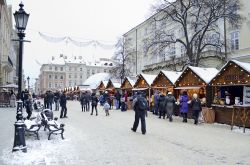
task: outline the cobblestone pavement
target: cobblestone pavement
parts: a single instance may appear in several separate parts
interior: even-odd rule
[[[187,123],[182,123],[180,117],[175,117],[173,122],[169,123],[167,120],[159,119],[151,114],[146,118],[147,130],[147,135],[142,135],[140,131],[140,124],[136,134],[130,130],[135,116],[133,111],[122,112],[117,110],[111,110],[109,117],[106,117],[103,110],[99,107],[99,116],[91,116],[89,112],[81,112],[79,102],[73,101],[68,101],[68,117],[59,121],[66,124],[65,140],[61,140],[59,136],[54,135],[50,141],[47,140],[47,132],[40,130],[40,140],[36,140],[33,136],[26,137],[26,141],[28,149],[27,153],[18,152],[14,153],[11,152],[13,144],[15,115],[15,109],[7,108],[0,108],[0,128],[1,132],[0,137],[0,165],[18,164],[47,165],[53,164],[64,165],[101,165],[105,164],[112,165],[142,165],[191,164],[209,164],[250,164],[250,138],[249,134],[243,134],[231,131],[229,126],[213,124],[206,124],[194,125],[192,119]],[[59,112],[55,111],[55,116],[59,116]]]

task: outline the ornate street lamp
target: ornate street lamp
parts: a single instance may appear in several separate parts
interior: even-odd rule
[[[14,41],[18,41],[19,43],[19,57],[18,76],[18,98],[19,100],[17,106],[17,112],[16,117],[17,121],[15,123],[14,143],[12,151],[18,151],[27,152],[27,148],[25,140],[25,125],[23,120],[22,113],[23,104],[21,100],[22,86],[22,70],[23,50],[23,45],[25,34],[24,32],[26,28],[29,16],[30,15],[26,13],[23,8],[24,5],[21,3],[18,5],[20,6],[19,10],[14,13],[14,17],[15,19],[17,32],[19,39],[20,40],[12,40]]]
[[[19,42],[19,59],[18,76],[18,95],[19,99],[21,98],[22,86],[22,70],[23,50],[23,42],[24,42],[23,38],[25,37],[25,33],[24,32],[26,28],[29,16],[30,15],[26,13],[23,8],[24,5],[21,3],[18,5],[20,6],[19,10],[14,13],[15,22],[16,24],[16,28],[18,32]]]
[[[30,81],[30,77],[28,75],[27,79],[28,85],[28,92],[30,90],[29,81]]]

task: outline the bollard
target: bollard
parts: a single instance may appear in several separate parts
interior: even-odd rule
[[[18,151],[22,150],[21,151],[26,153],[27,152],[27,148],[25,140],[25,125],[23,120],[22,111],[22,101],[18,101],[17,104],[17,111],[16,118],[17,120],[14,125],[15,127],[14,141],[14,145],[12,151],[13,152]]]

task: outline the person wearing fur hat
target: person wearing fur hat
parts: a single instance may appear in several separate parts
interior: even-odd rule
[[[175,104],[176,100],[174,96],[173,97],[172,92],[168,92],[168,93],[165,100],[166,101],[166,105],[165,103],[167,111],[167,115],[169,119],[170,122],[172,122],[173,118],[172,120],[172,116],[174,112]]]
[[[193,98],[190,104],[191,109],[192,109],[194,121],[194,124],[198,125],[196,124],[198,124],[198,120],[199,114],[200,113],[202,109],[201,105],[201,101],[199,99],[197,94],[195,92],[193,95]]]

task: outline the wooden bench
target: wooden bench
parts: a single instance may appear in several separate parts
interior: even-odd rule
[[[25,125],[25,131],[31,133],[35,134],[38,140],[40,140],[39,135],[39,133],[38,133],[42,125],[41,126],[41,122],[37,122],[37,120],[26,120],[24,121]]]

